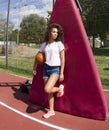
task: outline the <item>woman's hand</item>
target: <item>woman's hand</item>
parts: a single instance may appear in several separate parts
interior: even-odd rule
[[[64,80],[64,74],[62,73],[60,73],[59,80],[60,82]]]
[[[34,68],[33,71],[33,75],[35,76],[37,72]]]

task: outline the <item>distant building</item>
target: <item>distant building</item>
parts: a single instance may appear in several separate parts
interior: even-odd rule
[[[12,47],[16,47],[16,41],[8,41],[8,46]],[[2,45],[6,45],[6,41],[0,41],[0,47]]]

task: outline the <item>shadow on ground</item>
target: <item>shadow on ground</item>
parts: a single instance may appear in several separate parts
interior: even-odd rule
[[[22,93],[20,89],[20,87],[12,87],[14,86],[11,87],[14,92],[14,94],[13,94],[16,99],[19,100],[20,100],[27,104],[29,106],[26,108],[26,112],[29,113],[33,113],[38,111],[42,111],[46,113],[47,112],[45,108],[42,107],[32,103],[28,100],[28,94],[26,93]]]

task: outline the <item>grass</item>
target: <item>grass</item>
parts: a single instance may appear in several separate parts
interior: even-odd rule
[[[8,60],[8,69],[4,69],[6,68],[5,65],[6,67],[5,63],[6,64],[5,58],[1,58],[0,69],[0,70],[11,73],[22,76],[29,78],[32,78],[32,70],[34,61],[34,57],[9,57]]]
[[[95,49],[93,50],[96,62],[98,69],[101,79],[103,86],[104,89],[109,89],[109,48],[98,48],[100,49]]]
[[[0,58],[0,70],[4,71],[18,75],[30,78],[32,78],[32,70],[34,61],[34,57],[9,57],[8,62],[8,69],[5,69],[5,58]],[[93,51],[97,65],[100,76],[103,86],[104,89],[109,89],[109,48],[100,48],[98,49],[94,49]]]

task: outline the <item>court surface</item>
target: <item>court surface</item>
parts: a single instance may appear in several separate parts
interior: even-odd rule
[[[109,118],[106,118],[108,119],[104,121],[89,119],[85,118],[67,114],[59,112],[56,111],[56,115],[48,119],[46,119],[42,118],[42,115],[46,112],[46,108],[42,108],[28,101],[28,94],[22,93],[21,94],[20,88],[20,84],[25,82],[27,79],[25,78],[9,74],[10,73],[0,72],[0,130],[50,130],[54,129],[59,130],[108,130],[109,128]],[[104,90],[108,106],[109,109],[109,91]]]

